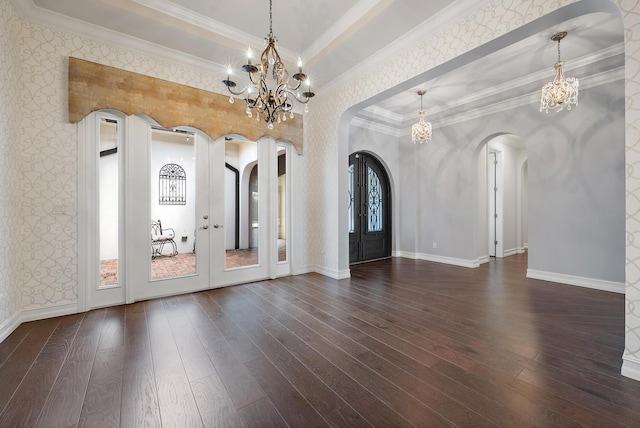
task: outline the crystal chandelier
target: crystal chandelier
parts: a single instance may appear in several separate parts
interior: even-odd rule
[[[419,142],[421,144],[425,142],[430,142],[432,134],[432,126],[430,122],[425,122],[424,115],[423,106],[422,102],[424,94],[426,94],[426,90],[420,90],[416,93],[420,96],[421,101],[421,105],[419,113],[419,121],[412,126],[412,140],[414,144]]]
[[[292,106],[293,99],[305,105],[304,112],[308,112],[307,102],[316,95],[311,91],[310,80],[307,75],[302,72],[302,65],[299,59],[298,64],[298,72],[293,74],[294,84],[290,84],[290,76],[283,63],[277,50],[277,38],[273,35],[272,24],[272,0],[269,0],[269,33],[265,39],[265,47],[259,59],[259,63],[254,65],[252,61],[252,54],[251,49],[247,50],[248,62],[242,66],[242,70],[247,73],[250,81],[245,88],[239,91],[234,89],[237,85],[231,78],[232,70],[229,66],[227,79],[222,81],[231,95],[229,99],[230,103],[234,103],[234,96],[240,96],[246,93],[246,98],[242,99],[246,104],[246,113],[249,118],[253,118],[254,110],[258,121],[263,117],[269,129],[273,129],[273,122],[286,121],[286,114],[290,112],[290,118],[294,117]],[[305,88],[301,89],[303,83]]]
[[[560,58],[560,42],[567,34],[567,32],[558,32],[551,37],[551,40],[557,41],[558,57],[558,61],[553,65],[556,71],[556,75],[553,81],[545,84],[542,89],[540,111],[544,110],[547,114],[550,110],[560,111],[566,106],[569,111],[572,105],[578,105],[578,94],[579,82],[577,78],[565,78],[562,68],[564,64]]]

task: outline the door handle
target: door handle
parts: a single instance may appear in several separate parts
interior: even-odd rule
[[[214,224],[213,227],[217,229],[217,228],[221,228],[224,226],[220,224]]]
[[[206,230],[210,227],[207,225],[205,225],[199,228],[202,229]]]

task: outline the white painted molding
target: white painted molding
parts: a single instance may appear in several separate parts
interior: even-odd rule
[[[638,381],[640,381],[640,360],[631,355],[625,350],[623,357],[623,362],[621,372],[622,375]]]
[[[39,320],[78,313],[78,306],[75,302],[71,304],[57,305],[47,307],[27,309],[16,313],[0,325],[0,342],[3,341],[24,322]]]
[[[21,317],[21,312],[17,312],[6,320],[0,326],[0,343],[6,339],[22,322]]]
[[[313,268],[308,265],[300,266],[296,266],[292,265],[292,270],[291,275],[300,275],[310,273],[310,272],[314,272]]]
[[[519,248],[514,248],[506,250],[503,253],[503,257],[507,257],[515,255],[521,252]]]
[[[328,84],[322,87],[324,93],[328,93],[341,87],[351,81],[354,81],[385,63],[391,58],[425,40],[429,40],[433,36],[447,28],[449,28],[471,9],[479,9],[492,0],[458,0],[451,3],[441,11],[428,19],[418,26],[411,30],[403,36],[380,48],[377,53],[360,62],[350,69],[341,74]]]
[[[55,305],[46,307],[29,309],[28,307],[22,311],[21,322],[26,322],[73,314],[78,313],[77,303]]]
[[[476,259],[475,263],[477,263],[477,267],[478,266],[482,264],[489,263],[490,259],[490,258],[487,254],[486,256],[478,257],[480,258]]]
[[[114,46],[120,46],[158,58],[191,66],[206,71],[218,73],[223,73],[227,66],[223,64],[205,60],[204,59],[121,33],[98,26],[41,8],[35,5],[32,0],[12,0],[15,9],[22,20],[51,29],[57,30]],[[223,85],[219,87],[211,88],[203,88],[211,91],[222,93]]]
[[[303,53],[303,57],[309,63],[317,62],[322,53],[326,49],[346,33],[347,33],[370,14],[375,15],[383,11],[388,2],[381,0],[360,0],[352,7],[310,45]]]
[[[367,119],[360,117],[354,117],[349,125],[364,129],[366,129],[393,137],[400,138],[402,133],[402,130],[395,128],[391,126],[379,123],[373,120]]]
[[[537,92],[530,93],[492,104],[486,105],[480,108],[469,110],[457,115],[449,116],[441,120],[432,120],[433,129],[442,128],[485,116],[527,105],[534,104],[539,104],[541,95]],[[580,79],[580,89],[583,90],[624,79],[624,67],[620,67],[615,69],[607,71],[590,76],[584,77]],[[401,133],[401,136],[408,136],[411,132],[411,127],[407,126]]]
[[[415,253],[400,251],[396,251],[395,253],[397,257],[401,257],[413,259],[429,261],[446,264],[457,266],[470,268],[474,268],[478,267],[480,263],[479,260],[470,260],[454,258],[445,256],[422,253]]]
[[[377,118],[384,119],[396,123],[402,123],[405,119],[403,115],[399,114],[383,108],[376,105],[372,105],[364,109],[358,113],[361,117],[369,119],[370,118]]]
[[[344,279],[350,278],[350,269],[341,270],[337,270],[328,268],[321,266],[315,265],[312,267],[312,271],[328,277],[339,280]]]
[[[531,269],[527,269],[527,278],[553,282],[577,286],[611,292],[625,294],[625,284],[617,282],[603,280],[555,273],[535,270]]]

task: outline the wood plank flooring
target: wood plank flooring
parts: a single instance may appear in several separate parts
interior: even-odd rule
[[[526,255],[518,255],[470,269],[401,258],[353,266],[350,280],[335,281],[314,273],[138,303],[23,324],[0,345],[0,427],[40,426],[45,427],[279,427],[370,426],[385,427],[495,426],[514,427],[640,427],[640,383],[619,375],[624,344],[624,295],[526,279]]]

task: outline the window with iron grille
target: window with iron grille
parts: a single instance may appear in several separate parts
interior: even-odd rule
[[[174,164],[166,164],[160,169],[159,178],[159,205],[186,205],[186,172],[180,165]]]

